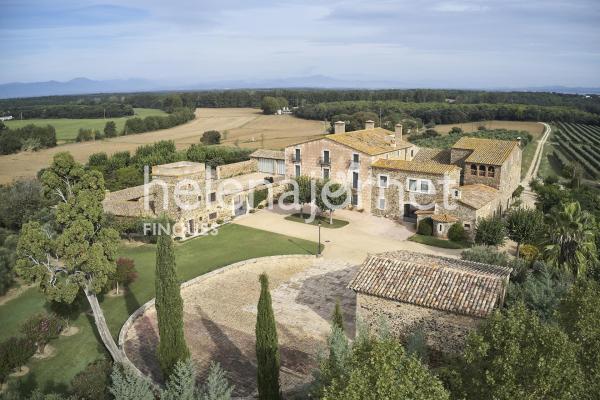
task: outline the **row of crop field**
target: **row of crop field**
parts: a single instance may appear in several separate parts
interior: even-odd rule
[[[600,179],[600,127],[596,126],[570,123],[556,123],[558,129],[554,137],[554,144],[555,150],[554,155],[560,162],[563,166],[575,162],[581,165],[586,175],[592,179]]]

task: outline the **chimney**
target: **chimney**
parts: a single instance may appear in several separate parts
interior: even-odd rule
[[[395,134],[396,138],[398,141],[402,141],[403,129],[403,125],[399,123],[395,125]]]
[[[336,134],[341,133],[345,133],[345,122],[343,121],[336,121],[334,125],[334,133]]]
[[[375,122],[371,120],[367,120],[365,123],[365,129],[368,130],[373,130],[375,127]]]

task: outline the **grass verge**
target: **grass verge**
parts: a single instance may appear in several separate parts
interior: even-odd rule
[[[218,234],[175,244],[178,279],[183,282],[226,265],[251,258],[275,255],[294,254],[314,254],[317,244],[313,242],[233,224],[229,224],[220,228]],[[71,323],[81,330],[78,334],[68,337],[60,337],[50,343],[58,350],[56,356],[45,360],[31,359],[28,365],[32,372],[20,379],[20,384],[27,390],[37,387],[46,392],[52,391],[67,393],[71,379],[90,362],[105,356],[105,351],[97,335],[92,317],[85,312],[80,312]],[[122,325],[132,312],[154,296],[155,245],[142,245],[133,247],[128,245],[121,248],[119,256],[134,259],[138,276],[137,280],[130,285],[125,295],[118,297],[102,296],[101,303],[109,327],[116,340]],[[37,288],[32,288],[0,307],[0,338],[4,339],[17,334],[20,326],[29,316],[42,311],[47,304],[43,296]],[[86,303],[83,311],[87,310]]]
[[[320,221],[323,228],[334,229],[340,228],[349,224],[349,221],[336,219],[333,219],[331,225],[329,217],[325,216],[315,216],[314,220],[310,222],[306,222],[306,219],[310,217],[310,214],[305,214],[304,218],[301,213],[296,213],[285,217],[285,220],[307,224],[313,225],[317,226]]]
[[[418,234],[416,234],[408,238],[409,241],[431,246],[450,249],[462,249],[471,247],[471,244],[467,242],[456,242],[442,239],[431,236],[427,236]]]

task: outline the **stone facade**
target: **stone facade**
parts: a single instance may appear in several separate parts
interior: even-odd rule
[[[471,316],[454,314],[439,310],[432,309],[360,293],[357,293],[356,313],[365,324],[375,331],[380,327],[382,319],[389,328],[391,333],[401,341],[405,343],[408,338],[418,330],[424,333],[427,346],[436,352],[443,353],[461,353],[464,348],[466,339],[471,331],[475,329],[484,319]]]
[[[443,209],[444,199],[444,193],[447,193],[445,201],[454,206],[456,202],[453,196],[453,190],[459,187],[460,170],[456,169],[448,175],[394,170],[373,167],[372,173],[375,184],[372,188],[371,203],[372,214],[401,221],[416,222],[416,216],[409,217],[406,213],[405,206],[410,204],[412,210],[420,209],[437,211]],[[379,182],[380,175],[387,177],[388,187],[384,188],[380,187]],[[417,181],[417,190],[410,190],[408,182],[413,179]],[[428,193],[420,190],[421,184],[425,180],[429,188]],[[382,208],[381,198],[385,200]]]

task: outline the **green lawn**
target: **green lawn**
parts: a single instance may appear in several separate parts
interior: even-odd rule
[[[102,131],[107,121],[111,120],[115,122],[119,133],[123,128],[127,119],[133,117],[121,117],[119,118],[110,118],[104,119],[100,118],[94,119],[38,119],[16,120],[4,121],[9,128],[19,128],[29,124],[42,125],[52,125],[56,130],[58,141],[74,141],[80,128],[96,129]],[[167,115],[164,111],[158,109],[134,108],[135,113],[134,117],[138,117],[143,118],[149,116],[156,116]]]
[[[309,224],[317,226],[320,221],[323,228],[335,229],[340,228],[349,224],[349,222],[345,220],[333,219],[331,224],[328,216],[315,216],[314,220]],[[307,224],[306,220],[311,216],[308,213],[303,216],[301,213],[295,213],[284,218],[287,220]]]
[[[237,225],[231,224],[219,228],[219,235],[200,238],[176,244],[177,267],[179,279],[185,281],[223,266],[243,260],[257,257],[286,254],[314,254],[317,244],[313,242]],[[31,360],[28,365],[32,371],[21,380],[26,387],[39,387],[43,390],[65,392],[72,378],[90,362],[102,356],[104,352],[103,346],[97,338],[93,323],[93,318],[85,313],[81,313],[73,323],[82,330],[72,337],[62,337],[51,342],[58,352],[55,357],[45,360]],[[116,340],[122,325],[131,313],[141,305],[154,297],[154,279],[155,245],[142,245],[137,247],[123,246],[119,256],[134,258],[139,277],[129,288],[127,295],[120,297],[107,297],[101,299],[108,325]],[[17,333],[20,324],[30,315],[42,311],[45,301],[37,288],[32,288],[0,307],[0,338],[4,339]]]
[[[464,242],[452,242],[454,241],[440,239],[432,236],[428,236],[416,234],[408,238],[408,240],[418,243],[436,247],[452,249],[461,249],[471,247],[470,243]]]

